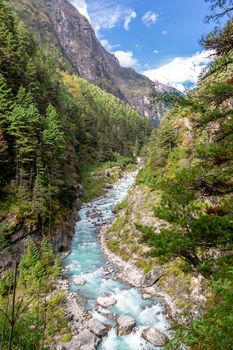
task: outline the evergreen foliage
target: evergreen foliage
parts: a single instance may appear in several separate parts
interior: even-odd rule
[[[133,161],[151,131],[150,123],[127,105],[96,87],[77,77],[62,73],[60,60],[38,47],[31,32],[26,29],[23,23],[19,21],[11,9],[8,0],[0,0],[0,251],[9,252],[14,244],[13,234],[19,231],[26,235],[39,232],[38,240],[42,237],[52,238],[57,226],[61,225],[71,213],[77,198],[80,180],[88,184],[87,195],[91,193],[91,186],[85,177],[85,170],[108,163]],[[64,300],[64,295],[53,290],[54,279],[61,274],[61,263],[48,241],[44,239],[40,244],[30,242],[18,265],[16,281],[14,278],[16,269],[9,269],[0,276],[0,349],[31,350],[44,350],[56,339],[69,340],[70,334],[61,305]]]
[[[54,293],[48,297],[48,293],[52,293],[54,289],[54,279],[60,275],[62,267],[60,260],[55,253],[51,245],[44,239],[39,246],[32,242],[29,243],[16,271],[17,277],[15,281],[11,268],[7,270],[0,280],[0,322],[1,336],[0,334],[1,349],[9,349],[9,336],[13,327],[12,349],[19,350],[41,349],[45,350],[55,335],[61,338],[65,335],[69,336],[69,332],[61,306],[65,295]],[[13,303],[14,289],[15,291],[15,302]]]
[[[185,345],[194,350],[209,350],[232,349],[233,344],[232,333],[233,326],[232,287],[233,213],[232,201],[233,197],[233,184],[232,180],[233,166],[233,113],[232,98],[233,94],[232,75],[232,20],[227,22],[225,27],[217,29],[206,38],[204,45],[216,50],[216,58],[209,68],[196,89],[185,96],[177,94],[154,94],[151,98],[153,103],[159,100],[170,104],[171,108],[165,117],[157,133],[146,168],[139,175],[138,182],[147,184],[157,191],[158,195],[154,208],[155,217],[164,220],[164,225],[158,234],[152,227],[137,226],[142,233],[142,241],[147,243],[151,248],[149,255],[158,257],[163,263],[175,258],[179,257],[187,262],[195,272],[199,272],[213,285],[211,298],[203,314],[186,326],[177,326],[172,340],[167,349],[184,349]],[[227,1],[210,1],[215,10],[222,3],[222,10]],[[214,247],[218,255],[214,256],[211,252]]]
[[[62,75],[59,69],[60,64],[55,62],[53,58],[36,45],[33,36],[17,18],[11,10],[7,0],[0,0],[0,7],[0,159],[1,163],[0,172],[0,183],[1,203],[0,214],[3,220],[8,213],[17,212],[17,216],[24,221],[24,225],[28,231],[36,226],[42,229],[45,234],[51,235],[51,227],[58,223],[58,217],[62,218],[73,206],[76,198],[77,187],[80,180],[80,170],[96,162],[115,161],[119,153],[123,157],[134,158],[151,131],[149,123],[129,106],[80,78],[66,74]],[[9,237],[9,226],[2,230],[1,235]]]

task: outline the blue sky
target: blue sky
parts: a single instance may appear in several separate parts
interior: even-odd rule
[[[204,18],[208,11],[208,6],[204,0],[87,0],[69,0],[76,6],[79,11],[87,17],[94,28],[97,36],[105,47],[117,56],[122,66],[131,66],[137,71],[146,75],[152,79],[167,83],[182,89],[182,85],[186,83],[196,84],[197,76],[208,61],[208,53],[202,51],[199,42],[202,35],[209,32],[213,27],[213,23],[208,25],[204,23]]]

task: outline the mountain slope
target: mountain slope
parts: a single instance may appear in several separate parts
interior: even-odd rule
[[[81,78],[67,73],[62,75],[54,64],[54,60],[38,47],[30,33],[8,8],[7,1],[0,1],[0,160],[0,248],[1,254],[0,271],[10,264],[13,252],[18,257],[23,250],[23,242],[27,236],[33,235],[38,239],[43,235],[50,238],[59,250],[63,244],[57,244],[59,235],[68,240],[69,234],[58,233],[59,222],[63,221],[62,227],[66,227],[62,218],[72,216],[72,211],[80,192],[79,184],[81,172],[85,167],[108,161],[115,161],[124,158],[134,158],[150,132],[151,124],[131,107],[120,100]],[[3,249],[6,254],[4,259]]]
[[[233,338],[233,296],[232,292],[233,240],[233,107],[232,99],[233,93],[232,75],[233,69],[233,48],[228,46],[233,35],[233,21],[228,21],[226,25],[214,38],[212,32],[208,37],[214,46],[221,49],[221,54],[217,54],[206,75],[200,82],[197,88],[185,96],[179,95],[174,99],[174,94],[170,96],[171,109],[166,113],[159,128],[153,132],[144,153],[149,157],[145,168],[141,170],[137,179],[137,183],[126,200],[117,207],[119,214],[106,233],[107,246],[113,252],[146,272],[152,269],[163,272],[155,286],[157,294],[159,289],[172,297],[183,314],[177,314],[180,325],[176,325],[172,338],[166,349],[215,350],[232,350]],[[161,100],[168,99],[167,95],[161,94]]]
[[[160,119],[163,113],[163,108],[158,105],[158,110],[153,112],[150,110],[147,96],[156,89],[163,90],[169,88],[161,84],[156,85],[146,77],[137,73],[131,68],[125,68],[121,67],[116,57],[112,54],[105,50],[98,40],[93,29],[86,18],[80,14],[74,6],[67,0],[11,0],[18,14],[25,23],[34,29],[37,34],[37,38],[43,45],[51,47],[55,50],[65,68],[69,68],[82,77],[94,83],[106,91],[109,92],[135,107],[140,113],[152,120],[157,111],[157,116]]]

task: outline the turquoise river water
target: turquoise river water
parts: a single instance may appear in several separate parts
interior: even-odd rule
[[[131,172],[122,177],[106,194],[82,206],[79,212],[80,219],[76,224],[76,231],[72,243],[71,253],[65,258],[64,262],[70,281],[70,290],[84,296],[86,301],[86,308],[92,312],[93,316],[105,322],[110,323],[109,319],[103,315],[107,313],[115,313],[117,316],[122,315],[131,315],[136,321],[136,331],[126,336],[117,336],[115,327],[110,331],[98,348],[98,350],[146,350],[159,349],[154,347],[141,338],[141,333],[144,327],[155,327],[167,334],[169,325],[164,315],[164,309],[159,299],[155,298],[144,300],[138,288],[133,287],[117,278],[114,272],[105,276],[103,274],[103,269],[108,269],[112,267],[102,250],[98,235],[99,229],[113,220],[115,215],[111,210],[115,205],[123,200],[134,183],[136,176],[136,172]],[[97,306],[96,299],[100,296],[110,295],[118,301],[114,306],[104,310]],[[78,286],[73,283],[73,278],[83,276],[87,282],[84,286]]]

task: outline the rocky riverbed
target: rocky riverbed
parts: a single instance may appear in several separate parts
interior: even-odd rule
[[[164,306],[166,310],[166,316],[170,319],[177,319],[180,312],[177,308],[174,300],[166,293],[160,288],[156,284],[156,283],[162,275],[163,271],[159,268],[156,268],[150,272],[145,275],[144,273],[135,266],[129,262],[124,261],[121,257],[111,252],[107,247],[106,243],[105,234],[108,231],[106,226],[101,233],[100,238],[102,248],[109,261],[112,263],[115,268],[115,272],[118,278],[130,284],[135,287],[140,288],[141,294],[144,299],[149,299],[153,297],[159,297]]]
[[[125,174],[104,196],[82,206],[79,212],[80,219],[76,224],[76,231],[72,244],[71,253],[64,259],[65,271],[64,279],[60,281],[60,288],[64,289],[67,295],[66,302],[67,318],[71,325],[73,337],[70,343],[61,344],[56,348],[64,350],[80,349],[123,350],[130,349],[135,350],[142,349],[151,350],[163,346],[169,334],[168,309],[162,299],[158,298],[154,288],[154,284],[162,272],[158,270],[145,278],[140,271],[109,252],[106,247],[104,239],[104,230],[112,221],[115,214],[112,208],[126,197],[129,188],[133,185],[137,172]]]

